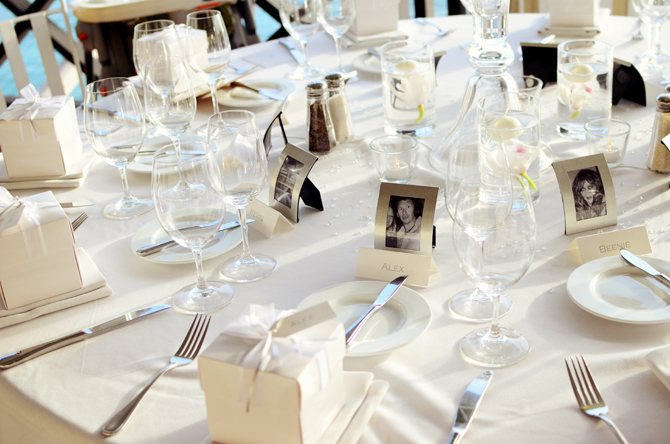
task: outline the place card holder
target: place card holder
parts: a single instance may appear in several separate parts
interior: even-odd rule
[[[380,188],[380,193],[375,218],[374,249],[360,247],[356,271],[356,276],[389,282],[400,274],[408,274],[407,284],[424,287],[428,286],[430,275],[438,271],[432,256],[435,237],[435,228],[433,224],[439,188],[424,186],[383,183]]]

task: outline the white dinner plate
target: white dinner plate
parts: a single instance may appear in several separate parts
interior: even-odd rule
[[[143,155],[138,154],[131,163],[126,166],[127,170],[140,173],[151,173],[152,171],[153,155],[148,153]],[[140,151],[154,151],[172,143],[170,139],[166,136],[157,136],[149,139],[145,139]],[[200,141],[207,142],[204,137],[192,135],[184,135],[180,137],[181,142],[196,141]]]
[[[271,104],[279,104],[279,102],[263,96],[253,91],[239,87],[218,90],[217,95],[219,104],[229,107],[240,108],[249,108],[265,106]],[[297,88],[292,81],[284,79],[245,79],[240,81],[248,86],[265,90],[283,98],[285,98]]]
[[[213,240],[207,245],[202,254],[202,259],[205,260],[219,256],[229,251],[241,243],[242,237],[240,227],[218,233]],[[170,236],[162,228],[158,220],[155,220],[143,226],[135,233],[131,239],[131,248],[133,252],[142,247],[153,244],[166,241],[171,240]],[[185,264],[194,262],[194,258],[192,252],[188,249],[177,245],[172,247],[166,248],[159,252],[148,256],[140,257],[145,260],[156,263],[165,264]],[[238,220],[237,216],[232,213],[227,212],[223,224]]]
[[[387,302],[375,315],[371,317],[347,349],[347,356],[360,357],[371,356],[386,353],[406,345],[414,340],[428,328],[431,320],[431,310],[427,301],[418,293],[406,287],[401,287],[392,299]],[[340,284],[323,289],[305,298],[297,307],[300,310],[328,301],[340,320],[344,325],[346,329],[365,313],[381,291],[387,284],[383,282],[373,281],[361,281]]]
[[[611,256],[586,263],[572,272],[567,282],[567,291],[574,302],[586,311],[603,318],[624,323],[643,324],[661,323],[670,321],[670,289],[642,271],[630,265],[620,256]],[[670,262],[649,257],[642,258],[663,273],[670,274]]]
[[[373,56],[366,52],[367,53],[362,54],[355,58],[353,62],[353,66],[359,71],[375,74],[381,74],[381,62],[378,57]]]

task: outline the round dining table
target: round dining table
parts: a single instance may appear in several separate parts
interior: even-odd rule
[[[616,442],[607,425],[580,412],[566,371],[565,358],[583,354],[610,409],[610,415],[631,443],[662,444],[670,440],[670,393],[645,362],[645,355],[670,343],[670,323],[631,324],[603,318],[583,310],[571,300],[565,284],[573,271],[582,265],[579,254],[570,244],[581,235],[595,234],[598,230],[566,236],[561,193],[551,167],[539,176],[540,200],[536,203],[537,243],[534,259],[527,273],[508,293],[514,307],[499,323],[523,333],[531,343],[531,353],[517,365],[493,370],[493,378],[464,441],[469,444],[584,444]],[[100,428],[170,360],[193,318],[170,309],[88,340],[77,343],[0,372],[0,443],[122,443],[199,444],[210,442],[204,393],[200,387],[197,363],[171,371],[155,384],[125,429],[113,438],[102,438]],[[445,208],[443,174],[430,166],[429,153],[454,126],[468,78],[474,73],[461,46],[472,38],[472,16],[451,16],[428,19],[452,32],[442,38],[430,27],[405,19],[398,28],[411,38],[429,42],[436,51],[446,51],[436,69],[436,131],[419,141],[418,163],[411,184],[440,187],[435,217],[436,241],[433,256],[437,269],[426,288],[412,287],[428,302],[432,315],[429,327],[409,344],[378,356],[345,358],[344,370],[368,371],[391,385],[358,441],[362,444],[422,444],[447,442],[461,396],[469,382],[486,369],[465,362],[459,354],[459,341],[469,332],[487,325],[455,318],[447,307],[451,296],[474,285],[461,269],[452,245],[452,221]],[[371,139],[384,134],[381,75],[372,69],[358,70],[358,80],[346,85],[357,140],[319,157],[309,176],[322,195],[323,211],[303,205],[293,230],[279,231],[269,238],[252,228],[249,235],[251,250],[275,258],[279,265],[272,275],[254,283],[232,284],[237,296],[231,305],[213,314],[205,348],[251,304],[271,304],[280,309],[294,309],[308,296],[329,286],[370,279],[355,277],[359,248],[373,248],[375,217],[380,185],[368,144]],[[113,295],[0,329],[0,356],[92,326],[141,307],[170,303],[171,294],[196,280],[195,264],[160,264],[138,257],[131,248],[131,239],[142,227],[157,220],[154,212],[126,221],[105,220],[101,209],[118,199],[122,189],[116,170],[98,158],[79,188],[53,190],[59,201],[89,201],[97,204],[85,209],[90,218],[76,231],[76,246],[86,250],[112,288]],[[645,226],[655,258],[670,261],[670,176],[650,172],[645,166],[655,111],[653,102],[645,107],[623,99],[612,110],[612,116],[627,121],[633,127],[624,163],[611,170],[617,200],[617,225],[601,228],[603,232]],[[297,63],[278,41],[269,41],[232,51],[232,59],[262,66],[246,79],[280,79],[284,84]],[[541,93],[542,137],[558,161],[590,154],[585,143],[565,141],[556,134],[556,85],[547,85]],[[637,18],[610,16],[596,38],[613,44],[615,57],[635,63],[649,41],[632,39],[638,28]],[[520,42],[537,42],[548,17],[542,14],[510,14],[508,39],[517,57],[509,72],[516,75],[523,73],[518,50]],[[306,150],[306,81],[295,81],[291,102],[285,109],[288,141]],[[332,38],[322,30],[309,39],[309,62],[335,72],[338,63]],[[128,173],[132,193],[150,196],[151,174],[133,170]],[[216,280],[221,262],[241,252],[241,245],[204,263],[206,277]],[[341,54],[345,70],[367,61],[366,49],[348,48]],[[252,108],[263,131],[277,110],[279,101]],[[271,172],[285,145],[276,126],[268,161]],[[212,110],[211,99],[202,96],[193,129],[205,123]],[[268,184],[257,199],[268,204]],[[670,49],[670,32],[662,34],[664,48]],[[45,190],[22,190],[16,194],[26,196]],[[82,210],[67,210],[72,220]],[[91,149],[83,133],[85,151]]]

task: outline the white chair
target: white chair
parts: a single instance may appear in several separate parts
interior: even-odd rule
[[[73,36],[68,14],[66,0],[60,0],[61,8],[28,14],[0,22],[0,34],[7,58],[10,65],[17,91],[19,91],[30,83],[24,62],[24,58],[20,51],[19,42],[14,27],[17,23],[30,21],[37,43],[47,80],[48,91],[39,85],[35,85],[38,90],[46,96],[65,95],[73,90],[77,82],[70,82],[69,88],[63,81],[62,71],[66,71],[69,62],[60,67],[56,60],[47,17],[56,14],[64,15],[65,28],[76,71],[77,78],[83,97],[85,86],[81,70],[78,53]],[[5,98],[0,88],[0,113],[7,107]]]

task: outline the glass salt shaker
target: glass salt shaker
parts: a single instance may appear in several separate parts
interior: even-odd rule
[[[657,104],[656,111],[647,161],[647,166],[651,171],[665,174],[670,173],[670,149],[661,143],[661,140],[670,134],[670,92],[662,94],[657,97]]]
[[[336,139],[330,112],[329,107],[329,103],[328,90],[325,82],[321,81],[310,82],[306,85],[307,99],[307,119],[308,147],[309,151],[317,154],[329,152],[336,144]]]
[[[325,76],[325,80],[329,91],[329,107],[334,128],[336,139],[338,143],[344,143],[354,140],[353,122],[345,89],[345,83],[342,73],[334,72]]]

